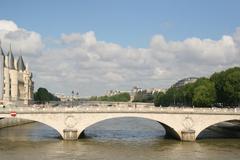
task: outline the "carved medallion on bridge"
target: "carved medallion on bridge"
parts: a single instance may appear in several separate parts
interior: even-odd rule
[[[72,128],[76,126],[77,122],[76,118],[73,116],[67,116],[65,119],[65,124],[68,128]]]
[[[191,130],[194,124],[194,123],[191,117],[185,117],[185,120],[184,118],[182,125],[183,123],[184,128],[187,130]]]

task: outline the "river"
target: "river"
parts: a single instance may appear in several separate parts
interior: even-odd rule
[[[45,125],[38,123],[32,123],[8,128],[0,129],[0,160],[166,160],[183,160],[187,159],[191,160],[202,159],[219,160],[232,159],[239,159],[240,155],[240,138],[231,138],[227,139],[223,138],[225,133],[220,134],[215,130],[209,130],[202,134],[202,139],[198,140],[195,142],[183,142],[172,139],[165,139],[164,137],[165,131],[159,123],[149,120],[134,118],[122,118],[120,119],[114,119],[98,123],[86,129],[85,133],[86,137],[77,141],[64,141],[59,138],[59,134],[54,130]],[[216,138],[209,138],[212,136]]]

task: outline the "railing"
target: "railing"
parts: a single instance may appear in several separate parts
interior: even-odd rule
[[[88,105],[86,105],[86,104],[73,107],[67,107],[61,106],[53,107],[49,105],[33,105],[30,107],[22,107],[0,108],[0,114],[3,113],[9,113],[13,111],[20,113],[85,113],[89,112],[98,113],[159,113],[180,114],[186,114],[184,113],[191,114],[240,114],[240,108],[198,108],[180,107],[182,108],[176,107],[154,107],[153,104],[133,103],[111,103],[111,106],[107,103],[103,104],[93,105],[96,103],[88,103]]]
[[[147,103],[131,102],[117,102],[101,101],[76,101],[70,102],[72,101],[61,102],[53,101],[55,102],[51,102],[46,105],[55,106],[65,106],[69,107],[82,106],[130,106],[128,107],[135,106],[153,106],[153,103]]]

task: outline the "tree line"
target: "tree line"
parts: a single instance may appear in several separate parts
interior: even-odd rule
[[[90,99],[88,100],[93,101],[104,101],[119,102],[126,102],[130,101],[130,94],[125,92],[126,93],[121,93],[114,95],[110,96],[104,95],[106,96],[98,96],[100,97],[94,96],[90,97]]]
[[[196,82],[192,83],[179,87],[172,87],[165,92],[167,93],[160,92],[154,95],[154,101],[155,106],[171,106],[169,105],[186,106],[206,107],[215,106],[240,106],[240,68],[236,67],[225,70],[227,71],[218,72],[211,75],[210,78],[199,78]]]

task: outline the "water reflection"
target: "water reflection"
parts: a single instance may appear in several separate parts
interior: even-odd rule
[[[107,120],[100,122],[97,123],[87,128],[86,128],[85,132],[84,132],[87,138],[100,139],[105,140],[109,139],[114,140],[125,140],[129,141],[140,140],[146,140],[158,138],[163,138],[165,135],[165,131],[162,125],[155,121],[143,119],[144,118],[115,118],[113,119]]]

